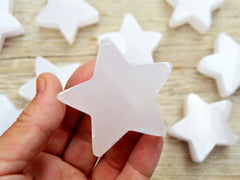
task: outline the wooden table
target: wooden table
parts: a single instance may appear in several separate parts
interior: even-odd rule
[[[158,104],[167,128],[169,128],[183,118],[183,101],[189,93],[196,93],[209,103],[221,100],[218,94],[215,81],[200,74],[195,70],[198,63],[203,57],[213,53],[214,44],[217,37],[220,32],[225,32],[232,36],[236,41],[240,43],[240,1],[236,0],[226,0],[221,8],[213,13],[213,24],[209,31],[204,35],[200,35],[189,26],[185,25],[176,29],[170,29],[167,25],[173,9],[163,0],[86,0],[100,11],[100,23],[79,30],[74,44],[70,47],[59,31],[39,28],[35,18],[45,4],[46,0],[15,0],[14,14],[24,26],[26,32],[24,36],[19,37],[7,40],[0,55],[0,93],[5,95],[19,108],[24,108],[29,103],[19,96],[17,92],[18,88],[24,83],[34,77],[34,60],[36,56],[43,56],[56,65],[59,66],[75,62],[85,63],[91,60],[95,60],[98,48],[97,39],[100,34],[119,30],[124,14],[130,12],[134,15],[144,30],[148,30],[161,32],[163,36],[161,43],[154,54],[155,62],[168,61],[175,67],[168,81],[157,97]],[[229,147],[216,147],[204,162],[199,164],[192,162],[190,158],[187,144],[171,137],[167,136],[165,139],[165,144],[161,159],[152,179],[212,179],[240,179],[240,141],[237,145]],[[231,115],[228,122],[230,126],[239,137],[240,135],[240,112],[239,108],[240,102],[240,89],[227,99],[233,101],[233,107]]]

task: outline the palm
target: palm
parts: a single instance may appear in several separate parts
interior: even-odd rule
[[[85,179],[89,178],[96,179],[113,179],[117,177],[121,177],[125,167],[130,170],[133,175],[137,173],[144,178],[150,177],[158,159],[160,148],[159,138],[147,136],[132,132],[127,134],[112,148],[103,156],[95,168],[93,169],[96,163],[97,159],[92,153],[91,134],[91,121],[90,117],[68,107],[64,121],[67,121],[69,113],[82,118],[71,118],[71,126],[74,127],[75,123],[79,124],[76,129],[66,126],[65,122],[62,124],[49,141],[44,151],[39,154],[36,158],[24,171],[29,172],[35,179]],[[149,157],[144,152],[143,146],[140,144],[152,143],[153,139],[157,143],[152,150],[153,154]],[[147,166],[144,164],[135,165],[135,160],[139,162],[148,164],[153,162],[152,167],[148,168],[149,170],[138,168]],[[80,122],[73,122],[75,120],[80,119]]]
[[[68,163],[63,161],[60,157],[47,153],[41,153],[32,163],[32,164],[27,167],[26,170],[28,172],[32,175],[33,179],[41,179],[45,180],[50,179],[77,179],[81,180],[83,179],[87,179],[85,175],[79,170],[74,167]]]

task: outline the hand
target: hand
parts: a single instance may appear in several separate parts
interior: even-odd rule
[[[80,180],[85,179],[131,179],[145,180],[150,178],[158,162],[163,144],[163,139],[160,137],[154,137],[133,132],[129,132],[102,157],[94,169],[93,168],[96,163],[97,159],[92,153],[91,132],[91,120],[89,116],[64,105],[57,100],[56,96],[58,92],[62,91],[61,85],[57,78],[53,75],[48,73],[44,73],[37,78],[37,93],[35,97],[28,107],[23,112],[18,119],[0,138],[0,179],[15,179],[19,180],[26,179],[41,179],[45,180],[60,179],[76,179]],[[67,88],[83,82],[90,79],[93,74],[95,63],[91,62],[80,67],[72,76],[68,82]]]

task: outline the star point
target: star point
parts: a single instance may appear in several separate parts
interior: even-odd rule
[[[16,121],[17,117],[21,114],[22,110],[18,109],[16,109],[12,103],[10,101],[5,95],[0,94],[0,136]]]
[[[208,104],[195,94],[189,94],[186,101],[185,109],[185,117],[173,126],[168,132],[169,135],[188,142],[189,146],[190,154],[193,161],[198,162],[202,162],[208,155],[216,145],[220,145],[224,146],[233,145],[237,143],[237,137],[229,127],[227,124],[227,121],[231,111],[232,105],[231,101],[227,100],[216,102],[212,104]]]
[[[56,29],[60,29],[61,32],[70,45],[71,44],[73,43],[78,30],[80,28],[93,24],[97,23],[99,19],[98,11],[91,6],[83,0],[49,0],[47,4],[36,18],[37,21],[41,27]]]
[[[13,11],[13,0],[1,0],[0,3],[0,11],[4,10],[2,11],[8,11],[10,13],[14,12]]]
[[[110,33],[99,36],[99,43],[100,43],[102,39],[107,38],[105,37],[112,39],[114,42],[118,47],[128,61],[129,63],[138,64],[144,64],[153,63],[154,61],[152,55],[153,52],[159,44],[160,40],[161,40],[162,36],[160,33],[151,31],[143,31],[142,29],[132,14],[129,13],[125,15],[121,28],[119,32]]]
[[[210,28],[212,21],[212,15],[211,13],[221,6],[223,4],[224,0],[193,0],[195,1],[189,0],[165,0],[174,8],[175,8],[169,22],[169,26],[173,28],[180,26],[184,24],[189,24],[197,31],[202,34],[206,33],[209,28]]]
[[[36,77],[31,80],[20,87],[18,93],[23,97],[28,100],[32,100],[36,93],[36,78],[41,74],[47,72],[54,74],[60,81],[62,85],[63,89],[64,88],[66,84],[68,79],[77,68],[78,68],[80,64],[78,63],[76,63],[68,65],[61,67],[57,67],[53,64],[48,61],[42,57],[37,57],[35,61],[35,69]]]
[[[129,64],[115,44],[110,40],[105,40],[101,45],[99,50],[94,74],[92,79],[62,92],[58,94],[58,99],[62,102],[72,107],[90,115],[92,120],[92,133],[93,151],[96,156],[101,156],[109,149],[125,134],[129,131],[135,131],[157,136],[164,136],[166,132],[165,130],[164,123],[162,119],[156,102],[155,97],[165,82],[166,82],[171,70],[171,65],[168,63],[161,63],[142,65],[137,65]]]
[[[227,97],[231,95],[239,88],[240,84],[240,45],[235,42],[230,36],[225,33],[221,33],[218,37],[218,38],[215,44],[215,50],[214,54],[204,57],[199,63],[197,69],[199,72],[205,75],[215,79],[217,84],[218,90],[221,97]]]
[[[11,13],[12,13],[13,5],[13,1],[11,0],[1,0],[0,3],[0,52],[2,48],[5,40],[7,38],[8,38],[21,35],[24,34],[24,30],[22,26],[19,22]]]

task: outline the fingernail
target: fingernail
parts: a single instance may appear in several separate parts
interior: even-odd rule
[[[39,77],[37,79],[37,84],[36,93],[39,94],[44,91],[45,87],[45,80]]]

